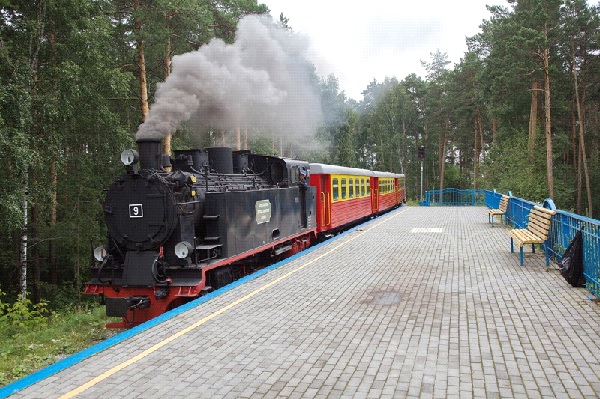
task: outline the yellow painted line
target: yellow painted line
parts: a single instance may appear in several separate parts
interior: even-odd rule
[[[147,349],[135,356],[119,364],[108,370],[84,384],[60,397],[60,399],[65,399],[72,398],[84,392],[90,388],[129,366],[133,364],[193,330],[220,315],[271,287],[301,270],[327,256],[371,230],[405,212],[409,208],[405,208],[392,215],[384,217],[381,221],[360,232],[356,235],[346,240],[319,256],[289,272],[262,286],[250,293],[223,307],[211,314],[199,320],[193,324],[181,330]]]

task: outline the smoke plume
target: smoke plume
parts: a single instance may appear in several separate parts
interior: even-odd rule
[[[176,131],[183,122],[189,121],[195,130],[202,131],[208,128],[230,131],[239,126],[243,129],[264,130],[277,134],[313,134],[321,121],[321,109],[313,65],[307,60],[308,42],[296,34],[292,34],[274,23],[269,17],[248,16],[239,21],[235,42],[229,45],[219,39],[214,39],[208,44],[195,51],[173,57],[172,72],[165,82],[158,85],[155,97],[155,102],[145,123],[141,124],[135,138],[161,138]]]

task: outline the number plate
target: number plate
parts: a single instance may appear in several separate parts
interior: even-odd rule
[[[129,214],[130,218],[142,218],[143,216],[143,209],[142,204],[130,204],[129,207]]]

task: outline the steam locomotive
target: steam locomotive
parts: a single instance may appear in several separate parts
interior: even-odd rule
[[[278,157],[253,154],[247,150],[235,151],[227,147],[213,147],[203,150],[175,150],[173,159],[163,153],[161,140],[137,140],[138,150],[126,150],[120,155],[125,171],[108,189],[103,205],[108,242],[94,249],[93,277],[85,285],[85,294],[102,295],[106,305],[107,316],[121,318],[120,322],[108,324],[114,328],[130,328],[276,261],[296,253],[352,224],[398,206],[405,201],[404,175],[318,164]]]

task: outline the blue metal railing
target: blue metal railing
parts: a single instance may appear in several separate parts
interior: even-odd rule
[[[430,190],[426,191],[424,200],[419,203],[422,206],[481,206],[485,205],[485,190],[463,190],[452,188],[447,188],[442,190]]]
[[[551,258],[557,262],[561,261],[566,249],[578,231],[582,230],[583,241],[584,275],[586,279],[586,288],[597,297],[600,297],[600,221],[561,210],[556,210],[556,215],[552,216],[548,247]],[[525,228],[529,211],[536,205],[550,207],[554,204],[550,201],[546,201],[543,205],[515,197],[511,197],[506,215],[508,223],[514,227]],[[502,194],[490,191],[485,191],[485,204],[490,208],[498,208]]]

